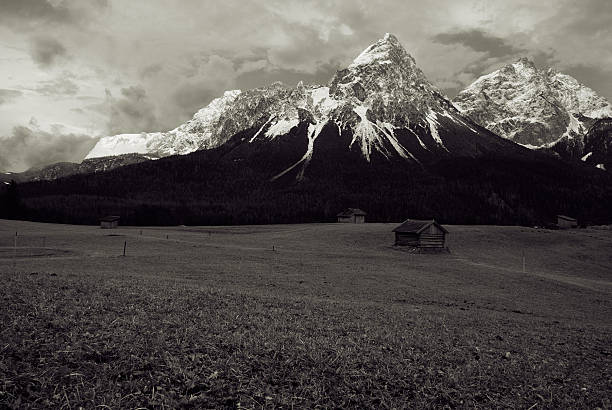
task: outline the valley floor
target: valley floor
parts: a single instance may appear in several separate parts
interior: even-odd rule
[[[604,227],[564,231],[550,231],[520,227],[448,226],[450,254],[428,255],[410,253],[393,248],[393,224],[325,224],[157,228],[121,227],[117,229],[0,220],[0,408],[171,408],[378,407],[388,408],[497,407],[528,408],[608,408],[612,407],[612,231]]]

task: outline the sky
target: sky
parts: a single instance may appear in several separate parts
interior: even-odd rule
[[[551,67],[573,76],[612,102],[612,0],[597,0],[289,0],[0,0],[0,170],[17,172],[59,161],[79,162],[102,135],[169,130],[191,118],[195,112],[229,89],[249,89],[280,81],[292,86],[298,82],[326,84],[337,70],[347,66],[364,49],[389,32],[396,35],[432,83],[451,97],[480,76],[527,55],[540,67]]]

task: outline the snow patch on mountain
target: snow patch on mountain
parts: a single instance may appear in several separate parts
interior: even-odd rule
[[[426,119],[429,125],[430,131],[433,138],[437,143],[447,151],[448,151],[439,135],[438,129],[439,123],[437,120],[437,116],[435,112],[431,110],[429,110],[426,116]]]
[[[369,163],[373,145],[384,155],[388,157],[381,142],[378,134],[373,123],[367,119],[367,112],[368,108],[363,106],[357,106],[352,109],[360,118],[360,120],[354,130],[353,138],[349,146],[350,149],[356,141],[360,147],[365,158]]]
[[[265,133],[266,137],[273,139],[275,137],[286,134],[293,128],[299,124],[299,120],[296,118],[292,119],[282,119],[271,125],[269,129]]]
[[[86,159],[116,155],[135,153],[143,154],[149,152],[149,146],[151,142],[159,133],[151,134],[142,133],[138,134],[122,134],[101,138],[98,142],[85,158]]]
[[[308,139],[308,143],[307,150],[303,157],[294,164],[285,170],[273,177],[271,180],[275,180],[281,177],[289,172],[294,169],[301,164],[302,167],[297,177],[298,180],[303,180],[305,171],[312,157],[314,150],[314,143],[317,138],[325,125],[328,123],[326,122],[322,122],[317,124],[309,124],[307,137]]]

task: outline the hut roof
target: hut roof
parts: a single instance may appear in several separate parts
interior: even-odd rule
[[[416,220],[408,219],[394,229],[393,228],[393,232],[408,233],[420,233],[431,225],[435,225],[444,232],[448,234],[448,231],[434,220]]]
[[[120,216],[119,216],[109,215],[111,216],[106,216],[102,218],[100,218],[100,222],[113,222],[118,221],[120,220]]]
[[[557,217],[564,220],[569,221],[575,222],[576,220],[577,219],[573,218],[563,215],[557,215]]]
[[[354,215],[360,215],[364,216],[368,214],[367,213],[360,209],[356,208],[349,208],[344,211],[336,215],[339,217],[348,217]]]

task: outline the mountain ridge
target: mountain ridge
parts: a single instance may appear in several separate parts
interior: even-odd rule
[[[598,95],[590,88],[580,83],[574,78],[550,68],[540,70],[530,59],[523,58],[479,78],[455,96],[453,102],[458,109],[474,121],[503,137],[533,149],[550,149],[567,158],[581,158],[584,154],[584,137],[590,127],[599,119],[612,117],[612,105],[604,98]]]
[[[612,184],[609,173],[593,168],[588,161],[565,162],[545,153],[523,147],[484,128],[464,115],[432,85],[394,36],[387,35],[364,50],[349,66],[337,72],[326,86],[297,84],[294,88],[277,83],[257,89],[228,94],[186,126],[189,135],[174,135],[180,141],[192,141],[192,145],[168,145],[169,151],[156,161],[147,161],[97,173],[21,184],[3,195],[12,197],[9,215],[50,222],[95,223],[101,215],[122,215],[122,223],[139,225],[328,222],[343,208],[356,207],[366,210],[372,221],[392,221],[407,217],[433,218],[445,223],[543,224],[559,213],[575,216],[586,222],[605,223],[612,221]],[[159,134],[153,134],[150,146],[145,136],[135,138],[140,147],[158,153]],[[177,155],[180,146],[194,152]]]
[[[335,125],[340,133],[348,133],[353,136],[346,149],[358,147],[367,162],[375,151],[386,157],[395,156],[419,163],[433,152],[440,156],[450,152],[447,143],[463,154],[478,153],[481,143],[466,137],[465,146],[451,141],[458,136],[473,134],[495,145],[494,136],[462,115],[426,77],[413,58],[394,35],[388,33],[368,47],[345,68],[336,72],[327,85],[305,85],[301,82],[294,87],[288,87],[280,83],[245,91],[236,90],[228,91],[195,114],[193,119],[166,133],[130,134],[102,138],[89,154],[88,158],[120,152],[132,151],[163,156],[188,153],[201,149],[211,149],[221,145],[238,132],[253,128],[258,130],[247,142],[252,143],[258,140],[272,140],[287,133],[302,122],[308,123],[307,148],[302,158],[291,167],[299,169],[298,179],[303,177],[319,135],[328,122]],[[417,148],[407,149],[414,142],[418,143]],[[400,139],[396,134],[399,129],[403,135]],[[290,171],[280,170],[279,175]]]

